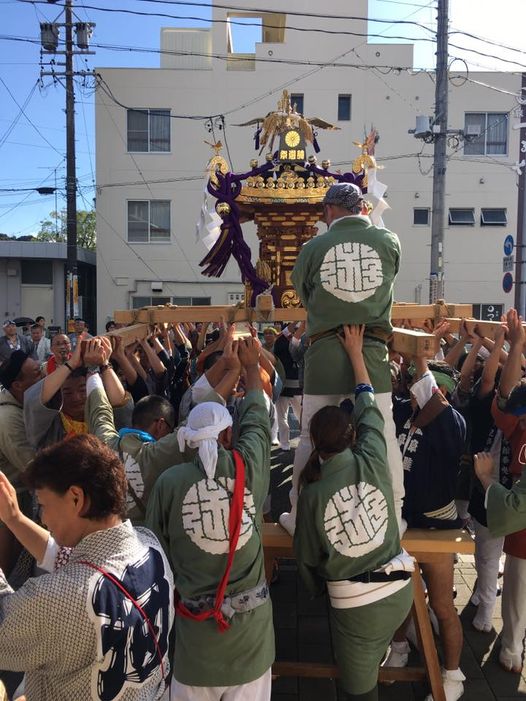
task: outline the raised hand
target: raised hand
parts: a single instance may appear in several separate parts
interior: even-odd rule
[[[519,315],[515,309],[510,309],[507,313],[506,319],[508,331],[508,339],[511,345],[524,345],[526,338],[525,330],[522,325],[523,318]]]
[[[343,346],[350,357],[362,354],[364,333],[365,329],[365,325],[345,325],[343,328],[343,338],[340,334],[338,337]]]
[[[0,520],[8,527],[14,521],[21,516],[15,489],[3,472],[0,472]]]
[[[77,344],[74,351],[71,356],[68,362],[71,367],[75,369],[83,365],[83,354],[85,350],[86,338],[87,332],[83,331],[77,340]]]
[[[86,367],[104,365],[107,361],[107,347],[103,345],[100,337],[94,337],[96,338],[90,339],[86,342],[85,351],[83,357],[83,362]],[[109,351],[111,354],[111,342],[108,341],[109,347]]]
[[[239,341],[234,341],[231,335],[229,333],[224,347],[222,357],[224,364],[226,370],[235,370],[240,372],[241,368],[241,364],[238,353],[239,345]]]
[[[239,359],[244,368],[248,368],[250,366],[258,365],[260,352],[260,343],[253,338],[246,338],[239,341],[238,351]]]

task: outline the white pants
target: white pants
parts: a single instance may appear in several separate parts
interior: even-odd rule
[[[390,392],[375,394],[376,403],[384,419],[384,433],[387,449],[387,460],[389,467],[394,496],[395,513],[401,533],[405,529],[402,524],[402,518],[401,514],[404,492],[403,469],[401,453],[398,443],[392,409],[392,397]],[[338,405],[345,399],[353,397],[349,395],[311,395],[305,394],[303,400],[300,440],[295,452],[292,481],[290,496],[292,511],[295,515],[298,493],[299,477],[313,449],[310,439],[309,427],[312,416],[320,409],[329,405]]]
[[[297,395],[292,397],[284,396],[280,396],[275,404],[279,430],[279,438],[280,444],[287,446],[289,445],[290,437],[290,430],[288,420],[289,407],[291,407],[299,423],[301,417],[302,395]]]
[[[491,536],[489,530],[474,518],[472,519],[475,532],[475,565],[477,573],[477,584],[476,591],[480,602],[487,612],[493,612],[496,600],[499,566],[504,540],[503,536],[496,538]]]
[[[261,677],[251,682],[237,686],[223,687],[205,687],[185,685],[172,678],[171,689],[171,701],[270,701],[272,680],[270,667]]]
[[[523,643],[526,631],[526,559],[517,558],[507,554],[503,578],[502,609],[503,626],[501,638],[501,649],[504,654],[512,656],[521,656],[523,651]]]

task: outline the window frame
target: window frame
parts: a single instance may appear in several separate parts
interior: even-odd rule
[[[44,259],[22,258],[20,264],[20,281],[21,286],[29,286],[34,287],[39,286],[48,288],[54,286],[54,276],[53,259]],[[34,277],[41,279],[38,282],[28,281],[27,277],[33,277],[33,273],[35,270],[39,273]],[[43,276],[43,272],[50,275]]]
[[[467,158],[485,156],[494,157],[498,156],[505,157],[509,155],[509,113],[492,111],[472,111],[464,113],[464,133],[467,134],[467,117],[473,115],[484,115],[484,125],[480,134],[472,140],[464,141],[463,155]],[[505,118],[506,126],[506,138],[504,148],[504,152],[488,151],[488,133],[491,127],[488,126],[488,117],[492,115]],[[466,145],[472,146],[481,136],[483,137],[482,152],[474,153],[466,153]]]
[[[140,154],[148,154],[163,155],[172,153],[171,114],[171,108],[137,108],[128,108],[126,112],[127,121],[126,138],[126,143],[127,153]],[[147,150],[142,150],[130,149],[130,139],[129,116],[131,112],[147,113],[148,120],[147,137]],[[166,113],[168,120],[168,149],[164,150],[156,150],[152,149],[151,120],[152,113],[156,114],[161,113]]]
[[[293,108],[295,103],[297,103],[299,97],[301,100],[301,109],[297,108],[297,112],[302,115],[304,114],[305,100],[304,101],[305,95],[306,94],[302,93],[291,93],[290,96],[290,103]]]
[[[176,295],[172,297],[172,304],[179,306],[211,306],[211,297],[200,295]],[[191,303],[182,305],[180,301],[173,301],[176,300],[180,300],[183,299],[189,299]],[[202,304],[203,300],[208,300],[207,304]],[[198,301],[200,303],[195,303]]]
[[[431,222],[431,212],[430,207],[413,207],[413,226],[418,227],[429,227]],[[415,222],[415,215],[417,211],[421,212],[425,211],[427,214],[427,222],[425,223]]]
[[[344,93],[342,94],[338,94],[338,98],[337,109],[338,110],[337,117],[337,121],[352,121],[352,94],[348,93]],[[340,109],[340,100],[343,98],[348,98],[348,111],[349,117],[342,117]]]
[[[128,199],[126,202],[126,232],[127,236],[126,240],[128,244],[135,245],[168,245],[172,243],[172,223],[171,200],[157,199],[148,200],[146,199]],[[144,241],[136,241],[130,240],[130,203],[148,203],[148,219],[147,223],[148,229],[148,240]],[[168,237],[163,240],[151,240],[151,228],[152,224],[151,217],[151,203],[160,203],[160,202],[168,204],[169,228]]]
[[[139,309],[144,306],[153,306],[161,304],[165,304],[170,303],[170,296],[160,294],[159,296],[149,295],[132,295],[131,299],[132,301],[132,309]],[[146,301],[146,304],[139,304],[135,305],[135,300]]]
[[[475,226],[475,209],[468,207],[450,207],[448,210],[448,226]],[[470,212],[472,216],[472,220],[468,222],[469,221],[453,221],[452,212]]]
[[[507,217],[507,209],[503,208],[481,207],[480,218],[480,227],[496,226],[500,227],[507,226],[508,222]],[[503,216],[503,220],[498,222],[496,221],[484,221],[484,217],[486,212],[502,212]]]

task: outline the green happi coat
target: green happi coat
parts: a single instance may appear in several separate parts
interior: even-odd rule
[[[487,493],[487,516],[488,528],[493,536],[500,537],[521,531],[526,528],[526,467],[524,467],[520,478],[511,489],[506,489],[502,484],[492,484]]]
[[[391,384],[386,345],[373,337],[385,338],[392,332],[391,313],[394,280],[398,271],[400,258],[400,244],[397,236],[388,230],[374,226],[367,216],[353,215],[335,221],[327,232],[313,238],[302,247],[292,274],[293,284],[308,314],[308,333],[310,337],[327,332],[344,324],[365,324],[364,358],[376,392],[391,392]],[[305,357],[305,393],[315,395],[352,394],[355,384],[352,368],[344,350],[334,334],[316,341],[308,350]]]
[[[215,479],[207,480],[199,459],[169,469],[157,481],[148,503],[147,524],[157,535],[172,565],[176,589],[183,600],[198,598],[205,595],[214,596],[226,566],[229,539],[228,526],[229,503],[233,492],[234,464],[231,452],[219,446]],[[274,662],[274,639],[271,602],[269,598],[264,604],[248,612],[234,614],[228,631],[220,633],[213,618],[199,622],[176,616],[176,632],[174,676],[181,683],[193,686],[232,686],[247,683],[260,677]],[[226,591],[227,595],[245,592],[265,581],[263,551],[260,528],[263,504],[268,493],[270,474],[270,422],[263,391],[248,391],[240,409],[239,437],[236,446],[245,461],[245,506],[239,541]]]
[[[394,510],[392,490],[386,459],[385,441],[383,435],[383,419],[370,392],[363,392],[357,398],[353,415],[357,426],[357,443],[353,451],[348,449],[330,458],[321,465],[321,479],[302,488],[299,496],[294,548],[300,573],[311,594],[315,596],[324,592],[326,580],[341,580],[382,566],[401,551],[398,528]],[[350,512],[351,504],[355,510]]]
[[[121,438],[115,426],[114,413],[103,386],[98,386],[88,394],[85,413],[89,431],[120,455],[125,467],[128,484],[130,488],[127,497],[127,515],[135,525],[143,525],[149,495],[158,477],[168,468],[193,458],[196,451],[188,448],[184,451],[180,451],[176,431],[154,442],[145,442],[138,434],[128,433]],[[205,399],[225,405],[224,399],[213,390]]]
[[[343,581],[362,573],[378,569],[400,553],[401,549],[383,433],[383,421],[372,394],[364,392],[357,397],[354,412],[358,441],[353,450],[348,449],[324,461],[321,467],[321,480],[303,486],[299,495],[294,547],[300,574],[310,593],[315,597],[325,591],[326,581]],[[376,684],[377,669],[392,635],[408,613],[412,600],[410,581],[394,582],[394,589],[400,588],[393,593],[393,582],[358,585],[357,597],[363,595],[360,587],[369,588],[367,595],[378,600],[351,608],[330,608],[332,638],[343,687],[350,693],[359,694],[369,692]]]

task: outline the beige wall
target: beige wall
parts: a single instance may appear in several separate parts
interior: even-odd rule
[[[232,262],[221,279],[211,281],[201,275],[198,263],[207,251],[196,239],[195,228],[203,198],[204,169],[212,150],[203,142],[213,140],[201,121],[171,120],[171,154],[127,154],[126,149],[126,112],[99,89],[96,97],[98,276],[98,320],[101,327],[116,308],[128,308],[132,295],[151,295],[151,281],[163,280],[163,296],[210,296],[213,303],[226,303],[228,293],[241,290],[237,268]],[[388,74],[349,68],[326,68],[294,84],[288,90],[305,94],[305,115],[336,121],[338,93],[352,93],[352,120],[340,123],[341,131],[318,133],[322,157],[345,169],[358,152],[352,142],[374,123],[381,135],[376,155],[385,167],[378,178],[387,184],[390,209],[384,217],[386,225],[398,233],[403,245],[403,260],[396,288],[397,300],[427,302],[431,227],[413,226],[413,207],[431,207],[432,189],[432,147],[408,134],[417,114],[432,115],[434,102],[434,82],[428,75]],[[502,243],[506,233],[516,233],[517,187],[511,165],[517,161],[518,132],[512,130],[510,117],[507,157],[463,157],[462,145],[456,153],[449,149],[446,207],[474,207],[477,225],[473,227],[447,227],[445,231],[445,256],[446,296],[449,301],[512,304],[512,296],[502,293]],[[170,108],[173,114],[217,114],[229,111],[307,72],[309,67],[255,63],[255,71],[229,70],[226,61],[211,59],[209,68],[202,69],[202,62],[189,69],[190,59],[170,58],[171,69],[98,69],[120,102],[131,107]],[[412,64],[411,46],[365,45],[363,39],[346,36],[311,35],[285,30],[285,43],[258,44],[255,55],[315,60],[326,60],[356,47],[342,62],[407,66]],[[129,199],[171,199],[172,239],[170,244],[126,244],[126,204]],[[506,112],[516,105],[515,98],[468,82],[449,89],[449,128],[463,128],[465,111]],[[226,117],[227,137],[234,171],[247,171],[250,158],[254,157],[252,129],[232,126],[273,110],[280,95],[276,93]],[[520,75],[470,73],[470,77],[512,92],[519,91]],[[508,227],[479,227],[480,207],[506,207]],[[212,33],[213,52],[226,54],[226,25],[215,24]],[[302,12],[319,12],[319,3],[295,0],[286,6]],[[330,7],[332,14],[350,14],[348,0],[331,0]],[[308,26],[314,19],[287,17],[289,25]],[[351,3],[355,15],[366,13],[366,1]],[[283,5],[277,0],[267,0],[268,9],[279,12]],[[245,230],[255,253],[257,249],[253,230]],[[214,18],[226,18],[226,11],[214,9]],[[177,45],[177,38],[170,29],[170,49]],[[252,0],[244,2],[247,10],[259,4]],[[199,177],[185,183],[176,180],[184,177]],[[180,45],[189,46],[188,32]],[[156,183],[151,181],[169,179],[174,182]],[[356,22],[357,31],[363,31],[362,23]],[[225,142],[222,132],[215,135]]]

